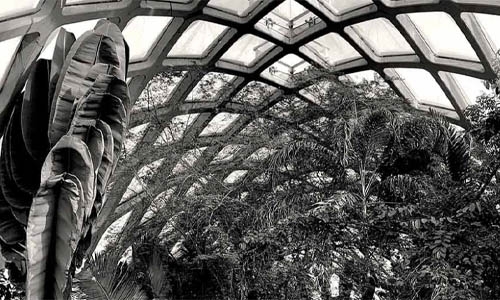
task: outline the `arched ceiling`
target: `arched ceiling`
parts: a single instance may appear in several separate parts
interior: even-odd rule
[[[237,133],[255,130],[255,122],[265,122],[261,116],[286,116],[286,107],[291,105],[296,109],[318,105],[314,93],[315,82],[295,82],[293,78],[310,67],[342,72],[348,80],[373,79],[377,73],[399,94],[418,109],[427,110],[432,108],[461,124],[467,124],[463,111],[484,89],[481,79],[493,79],[497,50],[500,46],[500,1],[494,0],[187,0],[162,1],[141,0],[3,0],[0,9],[0,122],[8,112],[14,95],[22,89],[30,68],[39,57],[51,59],[57,29],[62,26],[78,36],[95,25],[99,18],[110,19],[121,28],[130,48],[129,86],[132,99],[138,99],[131,117],[127,154],[116,171],[116,180],[111,189],[98,226],[100,234],[115,220],[131,211],[132,224],[138,222],[155,196],[174,187],[185,192],[198,180],[182,178],[182,169],[191,166],[215,171],[228,186],[244,178],[258,178],[259,173],[252,169],[252,155],[262,147],[257,138],[250,140]],[[141,185],[133,179],[144,165],[155,171],[158,183],[149,187],[148,194],[130,189]],[[155,104],[154,118],[169,130],[151,123],[149,92],[165,100]],[[168,71],[167,83],[155,74]],[[165,158],[166,148],[176,155]],[[285,94],[296,94],[295,99],[283,98]]]

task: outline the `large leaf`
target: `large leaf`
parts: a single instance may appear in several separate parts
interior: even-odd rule
[[[116,51],[119,62],[119,69],[120,67],[122,77],[117,77],[125,82],[125,77],[128,71],[129,52],[127,43],[126,42],[119,27],[115,24],[103,19],[99,20],[94,29],[95,33],[100,33],[111,38],[114,42],[116,46]]]
[[[75,41],[75,37],[72,33],[68,32],[63,28],[61,28],[58,34],[54,51],[51,63],[50,74],[49,95],[49,101],[52,102],[52,101],[56,87],[58,81],[66,59],[66,57]]]
[[[82,140],[76,137],[65,135],[60,140],[53,148],[49,154],[42,168],[41,179],[42,184],[50,178],[62,174],[67,173],[71,174],[77,178],[81,185],[83,194],[82,200],[82,206],[85,207],[91,206],[94,198],[95,190],[95,178],[91,156],[91,155],[87,146]]]
[[[7,142],[7,149],[8,153],[3,153],[3,155],[8,155],[9,164],[11,177],[18,189],[30,195],[33,195],[39,187],[40,179],[39,175],[41,168],[41,164],[34,160],[27,150],[23,138],[21,126],[21,106],[17,105],[14,110],[9,125],[9,130],[5,138]],[[27,207],[29,207],[30,202],[29,200]]]
[[[93,82],[92,78],[87,76],[92,67],[97,63],[108,64],[114,66],[118,66],[119,62],[117,57],[115,44],[111,38],[95,32],[86,32],[73,44],[72,48],[67,57],[54,93],[49,125],[49,140],[52,146],[68,131],[72,116],[74,101],[80,98],[87,93],[88,88]]]
[[[22,136],[27,150],[36,162],[41,166],[45,157],[50,150],[47,132],[52,99],[50,97],[50,70],[51,62],[47,60],[38,60],[33,68],[27,81],[23,100],[22,104],[21,121]]]
[[[31,204],[32,198],[31,194],[25,191],[21,190],[14,180],[11,172],[12,168],[11,166],[12,162],[9,154],[12,153],[10,146],[11,146],[10,142],[12,134],[12,126],[9,125],[3,139],[2,146],[2,154],[0,158],[0,181],[1,191],[4,199],[8,202],[10,206],[15,207],[21,209],[28,209]]]
[[[79,226],[82,222],[83,214],[81,188],[78,183],[78,178],[67,173],[49,178],[41,187],[31,207],[27,232],[27,252],[28,256],[27,289],[27,299],[64,299],[67,287],[67,277],[71,264],[73,254],[80,236],[80,230]]]

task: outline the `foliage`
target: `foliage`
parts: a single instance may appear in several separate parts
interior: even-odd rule
[[[134,266],[151,297],[163,296],[167,299],[331,299],[334,275],[339,277],[339,298],[374,299],[375,293],[381,299],[499,299],[500,262],[497,252],[499,245],[499,188],[496,182],[499,166],[497,100],[485,96],[466,112],[471,121],[471,129],[461,130],[434,112],[427,114],[413,110],[379,80],[367,81],[354,85],[326,77],[327,84],[313,91],[319,104],[297,109],[289,105],[285,117],[269,114],[249,131],[242,132],[235,138],[248,138],[248,144],[271,149],[269,157],[245,165],[253,175],[229,185],[214,168],[188,167],[178,175],[180,188],[168,197],[158,196],[160,190],[147,190],[170,177],[155,178],[152,173],[142,179],[153,206],[161,202],[153,216],[126,231],[111,247],[123,251],[132,245]],[[164,279],[162,287],[149,274],[158,263],[150,260],[158,254],[161,259],[162,270],[154,269]],[[190,185],[198,181],[197,189],[189,189]],[[171,146],[167,155],[175,156]],[[200,148],[195,142],[190,148]]]

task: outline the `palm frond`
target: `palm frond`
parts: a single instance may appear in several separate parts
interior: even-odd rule
[[[73,284],[77,293],[81,295],[82,299],[105,300],[144,300],[148,299],[146,293],[138,283],[134,279],[130,271],[124,266],[118,264],[119,256],[111,252],[101,254],[97,254],[89,260],[86,269],[76,275]]]

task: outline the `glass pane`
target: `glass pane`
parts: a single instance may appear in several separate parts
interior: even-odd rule
[[[163,192],[156,197],[152,202],[141,219],[140,224],[141,225],[153,219],[156,214],[161,211],[165,208],[173,192],[172,190],[168,190],[164,192]]]
[[[238,41],[232,45],[229,49],[221,58],[221,60],[243,65],[248,67],[253,66],[256,62],[256,60],[260,58],[270,50],[274,45],[274,44],[256,36],[249,34],[244,34]]]
[[[127,155],[131,154],[139,142],[140,142],[144,135],[149,125],[149,123],[145,123],[138,126],[133,127],[128,129],[126,135],[126,139],[124,145],[124,150],[126,155]]]
[[[400,68],[398,69],[394,69],[398,76],[397,78],[393,78],[393,80],[400,80],[407,87],[418,102],[424,104],[450,109],[454,109],[449,100],[431,74],[427,71],[422,69],[408,68]]]
[[[0,19],[5,19],[9,17],[14,16],[23,15],[31,13],[35,10],[42,1],[43,0],[3,0],[1,4],[0,11]]]
[[[355,0],[357,1],[349,0],[306,0],[318,9],[322,11],[327,15],[333,20],[338,21],[340,16],[359,9],[372,5],[374,3],[370,0]]]
[[[138,98],[134,105],[134,110],[145,109],[143,108],[151,109],[158,105],[166,103],[170,100],[170,96],[173,91],[181,81],[186,73],[187,72],[164,72],[156,75],[151,79],[146,87]]]
[[[357,84],[368,81],[368,82],[376,80],[380,77],[378,73],[372,70],[365,70],[367,71],[363,71],[352,73],[345,75],[339,77],[339,80],[344,81],[349,81],[354,83]]]
[[[94,253],[99,253],[103,251],[109,243],[121,233],[123,229],[131,215],[132,211],[130,211],[112,223],[106,230],[99,241],[94,251]]]
[[[500,28],[500,16],[487,14],[473,14],[476,18],[482,29],[486,35],[490,44],[496,53],[500,48],[500,36],[498,33],[498,28]]]
[[[478,97],[484,94],[488,94],[491,92],[485,86],[484,82],[482,80],[472,77],[464,75],[454,73],[450,73],[458,85],[461,91],[467,100],[468,104],[475,104]]]
[[[277,7],[258,22],[255,27],[261,31],[268,34],[275,35],[282,40],[287,40],[293,38],[314,25],[320,22],[320,19],[300,4],[292,0],[286,0]]]
[[[329,33],[301,47],[300,51],[308,55],[317,62],[326,67],[328,66],[332,67],[361,58],[363,57],[346,41],[337,33]]]
[[[237,120],[240,115],[241,114],[227,113],[223,112],[225,113],[220,113],[215,116],[208,124],[203,130],[200,135],[201,136],[207,136],[221,134],[231,125]]]
[[[230,75],[221,73],[210,72],[201,79],[190,93],[185,100],[187,102],[207,102],[216,101],[218,96],[225,90],[229,90],[231,87],[231,83],[235,76]]]
[[[238,16],[243,17],[247,16],[257,5],[261,3],[261,0],[211,0],[208,4],[209,7],[215,8]]]
[[[299,93],[305,97],[312,102],[320,106],[322,106],[329,101],[326,97],[327,93],[331,86],[331,82],[327,80],[323,80],[299,91]]]
[[[6,40],[0,42],[0,91],[7,76],[13,60],[15,56],[23,36],[16,37]]]
[[[294,77],[303,71],[311,66],[311,65],[296,55],[294,54],[288,54],[261,73],[263,77],[274,81],[282,85],[288,86],[293,85],[293,81]]]
[[[202,57],[206,56],[210,46],[215,42],[227,27],[214,23],[203,21],[195,21],[189,26],[175,44],[168,54],[168,57]]]
[[[200,147],[202,148],[192,149],[190,150],[185,153],[174,167],[172,170],[172,174],[176,175],[184,171],[188,168],[192,167],[194,164],[203,153],[207,147]]]
[[[171,17],[157,16],[136,16],[129,21],[123,32],[123,34],[130,48],[130,62],[142,61],[146,59],[152,49],[156,44],[161,35],[171,20]]]
[[[236,170],[234,171],[224,179],[224,183],[229,184],[233,184],[238,182],[242,180],[244,176],[248,173],[248,170]]]
[[[467,60],[472,61],[479,61],[479,59],[464,35],[451,16],[443,12],[426,12],[422,13],[413,13],[408,15],[411,20],[415,25],[435,55],[441,57]]]
[[[254,162],[258,161],[262,161],[266,159],[272,154],[278,150],[272,150],[266,147],[261,147],[263,148],[260,148],[253,153],[245,160],[250,161],[254,161]]]
[[[264,83],[256,81],[253,81],[249,83],[236,94],[232,100],[232,102],[240,103],[244,104],[257,105],[261,104],[264,100],[268,99],[277,89],[274,87]]]
[[[381,57],[385,56],[409,54],[414,54],[414,51],[401,34],[386,18],[378,18],[376,19],[367,21],[347,27],[353,29],[370,48],[376,55]]]
[[[225,161],[229,161],[233,159],[236,153],[242,149],[244,147],[241,145],[236,144],[232,144],[224,147],[217,155],[213,160],[211,163],[221,162]]]
[[[89,30],[93,30],[99,19],[95,19],[93,20],[81,21],[81,22],[66,24],[54,30],[49,36],[45,45],[39,58],[42,59],[46,59],[51,60],[55,49],[56,41],[58,35],[61,27],[67,31],[73,33],[76,39],[77,39],[84,33]]]
[[[186,114],[184,115],[180,115],[176,116],[172,119],[167,127],[165,127],[161,135],[160,135],[154,145],[163,145],[172,143],[181,140],[185,132],[192,124],[195,121],[199,114]]]

